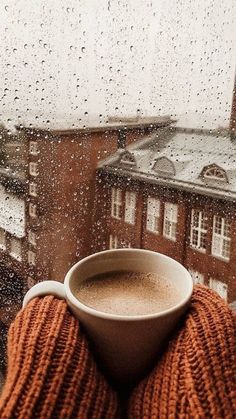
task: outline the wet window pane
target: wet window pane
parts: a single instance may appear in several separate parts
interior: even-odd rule
[[[6,369],[6,334],[10,324],[21,307],[24,293],[35,284],[47,279],[63,282],[66,273],[74,263],[90,254],[108,249],[141,248],[162,253],[182,263],[191,274],[194,282],[206,285],[215,291],[229,304],[236,307],[236,143],[235,44],[235,10],[231,1],[202,0],[195,2],[189,0],[127,1],[37,1],[32,8],[29,0],[13,1],[0,3],[1,24],[0,33],[1,76],[0,81],[0,380]]]

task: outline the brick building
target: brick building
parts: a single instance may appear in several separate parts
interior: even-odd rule
[[[110,121],[107,125],[86,129],[41,129],[21,127],[17,127],[18,134],[9,137],[4,146],[5,159],[0,169],[0,253],[1,289],[12,288],[18,283],[16,293],[23,293],[29,287],[40,280],[49,279],[63,280],[66,272],[77,261],[91,252],[91,235],[92,211],[95,189],[95,175],[98,162],[124,145],[124,138],[129,143],[163,126],[168,126],[171,122],[170,118],[129,119],[121,121]]]
[[[182,263],[191,273],[195,282],[204,283],[217,291],[222,297],[231,302],[236,301],[236,140],[226,132],[211,132],[173,128],[164,128],[116,152],[99,164],[97,172],[97,184],[94,214],[94,251],[120,247],[135,247],[149,249],[167,254]]]

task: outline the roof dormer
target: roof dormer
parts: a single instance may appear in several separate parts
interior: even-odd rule
[[[209,181],[207,180],[214,181],[219,181],[224,183],[229,183],[229,181],[226,173],[224,169],[215,164],[210,164],[212,165],[206,166],[204,167],[200,175],[204,180]]]
[[[175,167],[172,161],[166,157],[159,157],[155,162],[153,166],[153,170],[162,176],[175,176],[176,172]]]
[[[120,163],[130,166],[136,166],[136,160],[133,154],[126,150],[124,153],[123,152],[120,159]]]

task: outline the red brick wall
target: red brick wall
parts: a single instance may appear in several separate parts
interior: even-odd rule
[[[109,247],[109,235],[112,234],[128,243],[131,242],[131,247],[137,247],[144,248],[163,253],[175,259],[183,264],[187,267],[204,275],[205,284],[209,284],[210,277],[218,280],[227,284],[228,288],[229,302],[236,300],[236,209],[234,204],[193,194],[150,185],[146,183],[134,183],[123,178],[115,176],[105,176],[100,172],[97,178],[97,192],[95,204],[95,214],[94,227],[98,221],[99,225],[94,231],[94,237],[100,236],[94,247],[94,251],[102,250]],[[231,246],[230,261],[228,262],[212,256],[211,251],[213,216],[218,215],[230,217],[231,221]],[[124,217],[120,220],[116,220],[111,217],[111,189],[112,185],[123,189],[123,213],[124,215],[125,195],[125,190],[135,190],[137,193],[137,200],[136,223],[132,226],[124,222]],[[190,234],[191,208],[205,210],[208,215],[208,222],[207,245],[206,254],[190,247]],[[178,204],[177,233],[176,242],[163,237],[164,202],[170,202]],[[160,233],[156,234],[146,230],[146,208],[147,196],[153,196],[161,200]],[[104,208],[106,208],[106,216],[104,216]]]

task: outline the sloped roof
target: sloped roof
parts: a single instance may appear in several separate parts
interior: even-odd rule
[[[126,174],[130,177],[138,178],[145,181],[187,190],[193,190],[202,194],[214,196],[232,200],[236,200],[236,139],[231,139],[227,133],[223,134],[203,131],[185,130],[183,129],[173,128],[159,130],[155,133],[140,140],[127,147],[127,150],[135,157],[136,165],[132,167],[121,162],[122,151],[120,150],[99,164],[99,168],[112,172]],[[213,164],[215,164],[225,171],[229,182],[203,180],[205,179],[201,175],[204,168]],[[176,169],[174,175],[168,176],[155,170],[155,162],[164,157],[173,163]]]

